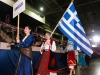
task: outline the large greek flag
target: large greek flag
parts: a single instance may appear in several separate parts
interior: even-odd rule
[[[80,50],[84,51],[88,56],[89,54],[89,56],[93,53],[92,48],[87,38],[81,23],[78,16],[77,12],[73,3],[72,1],[69,6],[62,17],[58,24],[58,27],[63,34],[67,37],[68,37],[68,39],[72,40],[76,46],[77,45],[80,49]]]

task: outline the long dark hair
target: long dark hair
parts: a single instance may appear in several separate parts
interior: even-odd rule
[[[24,26],[26,27],[30,28],[28,29],[31,30],[33,29],[29,26]]]

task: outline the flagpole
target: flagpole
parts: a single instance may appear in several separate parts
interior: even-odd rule
[[[66,10],[63,15],[59,21],[54,29],[51,34],[50,37],[50,39],[58,26],[60,22],[60,21],[66,12]],[[71,0],[71,2],[74,2],[74,0]],[[67,7],[67,9],[68,9],[68,8]]]
[[[19,23],[20,19],[20,14],[18,14],[18,20],[17,31],[17,37],[19,37],[19,25],[20,21]]]
[[[57,28],[59,24],[58,23],[52,32],[50,36],[50,39]]]

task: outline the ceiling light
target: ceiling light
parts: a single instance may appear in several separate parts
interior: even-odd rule
[[[99,42],[100,40],[99,36],[94,36],[93,39],[94,42]]]
[[[40,7],[40,10],[43,11],[44,10],[43,7]]]
[[[93,39],[88,39],[91,40]]]
[[[92,47],[97,47],[97,45],[96,44],[92,44]]]

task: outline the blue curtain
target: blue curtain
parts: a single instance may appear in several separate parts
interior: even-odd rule
[[[0,75],[14,75],[16,68],[16,67],[20,53],[20,51],[16,50],[0,50]],[[67,60],[66,62],[67,58],[67,55],[65,54],[56,53],[57,62],[58,66],[59,69],[63,68],[67,66]],[[40,57],[40,52],[34,51],[33,54],[34,59],[33,60],[33,68],[34,68],[34,67]],[[32,70],[35,72],[33,72],[34,74],[35,75],[36,71],[35,69]]]

